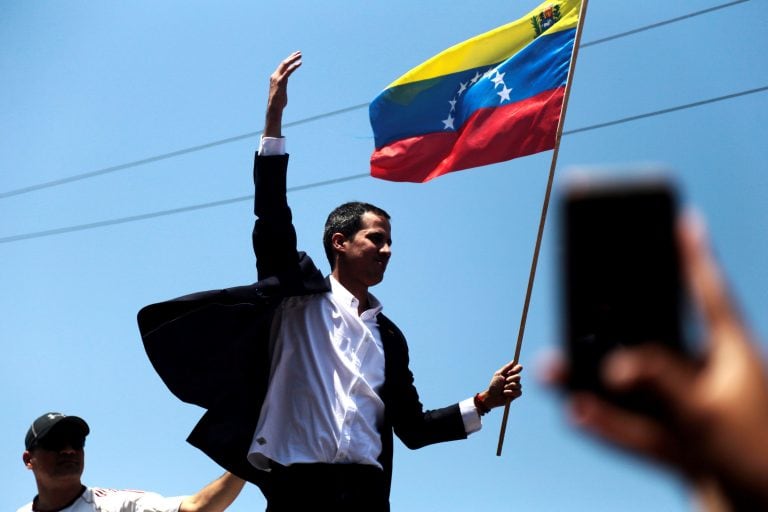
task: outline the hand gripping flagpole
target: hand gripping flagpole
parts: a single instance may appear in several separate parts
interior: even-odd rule
[[[513,362],[517,363],[519,361],[526,322],[535,276],[543,233],[549,204],[565,117],[582,33],[583,26],[587,9],[588,0],[582,0],[569,69],[556,135],[554,148],[538,229],[523,309],[520,323]],[[496,456],[501,456],[511,400],[508,399],[505,406],[499,437]]]

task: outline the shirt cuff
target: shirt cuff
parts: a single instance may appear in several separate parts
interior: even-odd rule
[[[284,137],[268,137],[262,136],[260,140],[259,151],[259,155],[264,156],[284,155],[286,152],[286,143]]]
[[[481,418],[474,404],[474,398],[467,398],[459,403],[460,410],[467,435],[471,434],[480,430],[482,426]]]

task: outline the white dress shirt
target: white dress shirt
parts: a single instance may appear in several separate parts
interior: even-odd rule
[[[376,298],[369,294],[370,308],[359,315],[357,299],[331,276],[331,291],[327,293],[286,298],[276,314],[271,335],[271,359],[270,382],[248,456],[249,461],[257,468],[268,470],[270,460],[286,466],[295,463],[358,463],[382,467],[377,460],[382,448],[380,431],[383,424],[384,404],[379,395],[384,379],[385,358],[376,317],[383,307]],[[482,424],[471,397],[459,403],[467,434],[478,431]],[[259,151],[261,155],[285,154],[285,138],[263,138]]]
[[[371,308],[358,315],[358,300],[331,276],[332,291],[328,293],[286,298],[276,316],[270,382],[248,458],[257,468],[268,469],[268,458],[282,464],[321,462],[330,463],[357,463],[381,466],[376,460],[382,449],[380,432],[384,415],[384,404],[378,394],[384,381],[384,354],[376,319],[382,305],[370,295]]]

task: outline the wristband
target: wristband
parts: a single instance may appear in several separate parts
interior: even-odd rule
[[[481,416],[489,412],[490,408],[487,406],[485,404],[479,393],[474,396],[474,405],[477,410],[479,415]]]

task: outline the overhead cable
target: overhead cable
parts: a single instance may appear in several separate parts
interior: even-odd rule
[[[25,194],[44,189],[55,187],[112,173],[208,149],[214,147],[258,136],[264,131],[262,130],[246,133],[145,158],[96,170],[27,186],[11,190],[0,192],[0,199]],[[732,7],[750,0],[736,0],[662,21],[581,44],[581,48],[597,45],[685,20],[715,11]],[[282,125],[286,127],[296,126],[368,107],[369,102],[356,105],[306,118]]]
[[[67,233],[132,222],[225,205],[252,199],[253,195],[246,195],[232,198],[198,204],[177,208],[89,223],[4,237],[0,237],[0,244],[9,243]],[[688,109],[747,95],[768,91],[768,86],[761,87],[681,105],[606,122],[591,125],[562,132],[564,136],[603,128]],[[361,173],[288,188],[287,192],[292,192],[332,185],[339,183],[368,177],[369,173]]]

